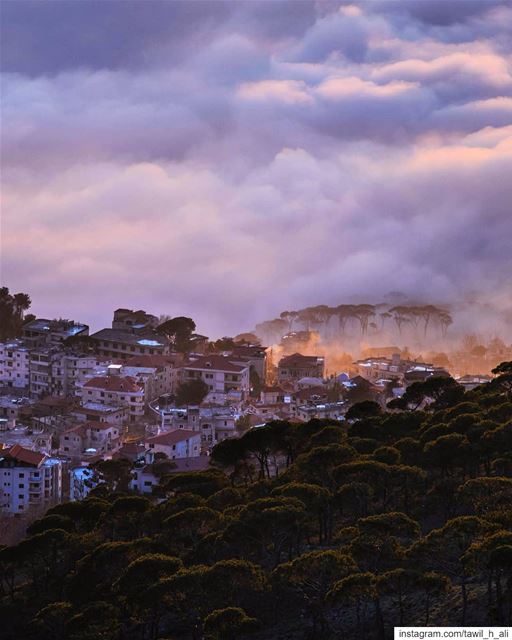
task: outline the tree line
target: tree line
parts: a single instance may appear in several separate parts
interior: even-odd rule
[[[297,311],[282,311],[279,317],[256,325],[255,332],[268,342],[279,342],[282,336],[295,330],[317,331],[324,339],[340,339],[346,336],[349,326],[356,326],[362,336],[372,333],[377,334],[394,327],[401,336],[405,328],[409,327],[418,332],[426,338],[435,326],[445,336],[453,320],[448,310],[434,305],[403,305],[391,306],[384,304],[342,304],[337,306],[320,305],[308,307]]]

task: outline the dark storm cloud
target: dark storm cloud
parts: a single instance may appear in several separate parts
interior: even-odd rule
[[[509,300],[512,262],[507,243],[512,234],[510,175],[512,171],[512,85],[509,34],[512,8],[503,2],[379,2],[350,4],[338,2],[22,2],[3,3],[3,180],[5,193],[2,280],[33,295],[38,313],[72,315],[105,324],[112,306],[144,306],[153,311],[194,315],[205,332],[221,333],[243,329],[285,307],[338,302],[345,296],[376,296],[390,288],[449,302],[471,290],[502,301]]]

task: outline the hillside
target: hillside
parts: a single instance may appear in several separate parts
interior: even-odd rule
[[[164,476],[152,499],[110,490],[122,484],[125,465],[112,465],[110,483],[96,488],[85,501],[58,505],[28,528],[26,538],[16,546],[0,549],[0,610],[3,638],[48,640],[265,639],[391,638],[394,625],[512,624],[512,363],[501,364],[493,381],[467,393],[451,379],[432,379],[414,384],[385,414],[371,401],[352,406],[345,422],[312,420],[302,424],[275,422],[247,432],[242,438],[222,441],[213,451],[211,471]]]

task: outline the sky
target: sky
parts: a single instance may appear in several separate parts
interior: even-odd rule
[[[389,290],[443,304],[471,297],[504,309],[512,305],[512,4],[506,0],[375,0],[371,2],[314,1],[189,2],[121,0],[3,0],[1,7],[2,122],[1,155],[2,183],[1,284],[31,294],[35,314],[83,320],[96,329],[109,325],[114,307],[143,308],[152,313],[193,316],[201,332],[216,337],[245,330],[285,309],[366,299],[377,303]]]

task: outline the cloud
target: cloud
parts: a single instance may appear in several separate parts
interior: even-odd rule
[[[494,300],[510,300],[511,175],[512,115],[511,55],[506,45],[503,3],[375,2],[371,3],[243,2],[152,3],[154,15],[144,3],[99,3],[89,0],[80,3],[38,2],[11,3],[4,15],[4,89],[2,282],[33,295],[35,311],[44,315],[69,315],[99,326],[107,323],[113,307],[134,305],[157,313],[192,314],[201,331],[215,335],[243,330],[287,307],[340,302],[353,296],[380,297],[384,291],[399,290],[445,303],[475,291]]]

